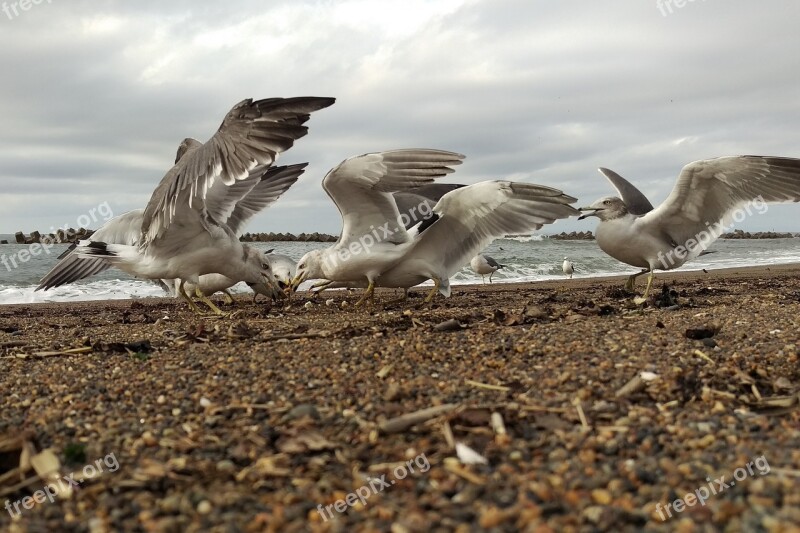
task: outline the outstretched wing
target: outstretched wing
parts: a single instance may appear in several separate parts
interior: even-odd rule
[[[665,234],[677,245],[683,245],[693,239],[702,238],[701,245],[706,246],[717,237],[708,229],[722,222],[737,209],[751,202],[757,210],[765,208],[767,203],[800,201],[800,159],[762,156],[729,156],[692,162],[684,167],[671,194],[661,205],[638,220],[643,229]]]
[[[308,119],[311,112],[330,106],[336,101],[332,98],[306,97],[274,98],[255,101],[247,99],[233,107],[214,136],[204,144],[180,153],[176,164],[163,178],[151,197],[144,213],[140,246],[145,246],[162,235],[177,218],[182,226],[206,224],[208,215],[204,203],[207,193],[217,180],[227,186],[248,178],[252,169],[259,165],[270,166],[280,153],[290,148],[296,140],[307,134],[307,127],[303,125]]]
[[[86,278],[103,272],[113,265],[102,258],[95,258],[79,257],[77,253],[73,253],[76,245],[72,245],[66,252],[59,257],[60,261],[44,276],[35,290],[46,290]],[[141,233],[141,226],[144,209],[137,209],[112,218],[91,235],[91,240],[96,241],[115,244],[136,245]]]
[[[650,202],[642,192],[621,176],[615,172],[609,169],[600,167],[599,170],[617,190],[630,213],[634,215],[643,215],[655,209]]]
[[[230,229],[240,237],[246,225],[257,213],[270,206],[298,180],[299,176],[303,174],[308,163],[302,163],[288,166],[271,167],[264,173],[260,180],[243,198],[239,200],[226,222]]]
[[[461,163],[465,156],[456,153],[429,149],[404,149],[365,154],[347,159],[329,172],[323,180],[323,187],[336,205],[343,219],[343,228],[338,242],[344,245],[384,226],[391,237],[386,241],[394,243],[409,242],[410,238],[404,227],[400,224],[398,208],[391,193],[410,190],[432,183],[434,179],[444,176],[454,171],[451,167]]]
[[[443,196],[433,210],[440,218],[418,237],[412,248],[401,259],[405,262],[419,258],[425,262],[438,265],[437,270],[449,277],[495,239],[510,234],[535,230],[556,220],[580,214],[578,210],[570,206],[576,199],[552,188],[533,184],[505,181],[486,181],[455,190]]]

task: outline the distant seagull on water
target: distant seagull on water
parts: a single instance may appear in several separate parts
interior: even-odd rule
[[[574,271],[574,267],[573,262],[569,261],[567,257],[564,257],[564,260],[562,264],[562,269],[565,275],[566,275],[571,279],[572,279]]]

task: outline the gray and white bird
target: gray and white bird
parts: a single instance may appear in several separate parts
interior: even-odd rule
[[[484,254],[477,254],[470,262],[470,266],[475,273],[482,275],[482,281],[485,285],[485,275],[489,274],[489,282],[492,283],[492,277],[495,272],[500,269],[505,268],[505,265],[501,265],[493,258]]]
[[[575,199],[553,188],[528,183],[495,180],[482,182],[456,189],[442,196],[433,209],[435,220],[423,231],[415,235],[390,265],[376,276],[373,286],[406,289],[432,279],[435,284],[422,303],[429,303],[438,292],[447,298],[451,291],[449,279],[480,251],[485,248],[495,239],[511,233],[519,233],[538,229],[557,220],[580,214],[571,204]],[[384,252],[369,249],[360,260],[367,261]],[[302,264],[298,269],[298,280],[303,269]]]
[[[92,240],[81,241],[75,251],[83,257],[102,258],[132,275],[148,279],[180,279],[179,292],[195,313],[200,311],[184,290],[187,282],[197,285],[202,274],[216,273],[250,283],[275,284],[270,265],[259,251],[242,243],[227,223],[223,222],[252,187],[237,188],[237,184],[248,179],[252,170],[260,166],[272,166],[280,153],[292,147],[295,141],[307,134],[308,130],[304,124],[313,112],[332,105],[334,98],[298,97],[257,100],[247,99],[234,106],[226,116],[217,132],[204,144],[192,139],[185,140],[178,152],[177,162],[160,181],[144,211],[140,238],[135,246],[105,243]],[[208,305],[206,296],[199,298]]]
[[[691,162],[683,168],[669,197],[655,209],[642,193],[616,173],[604,168],[599,169],[617,189],[622,197],[605,197],[584,208],[581,219],[596,215],[600,220],[596,232],[597,243],[604,252],[622,262],[643,270],[629,277],[626,288],[632,291],[636,277],[649,272],[648,282],[643,298],[647,298],[656,270],[669,270],[677,268],[699,255],[725,231],[725,226],[737,211],[748,214],[755,208],[761,212],[769,203],[792,202],[800,201],[800,159],[781,157],[746,156],[729,156]]]
[[[570,278],[568,279],[572,279],[574,272],[574,267],[573,262],[569,261],[568,257],[564,257],[562,265],[562,272]]]
[[[323,188],[337,206],[343,221],[342,231],[337,242],[331,247],[308,252],[298,262],[296,275],[292,284],[293,290],[307,278],[355,284],[366,283],[367,290],[356,306],[373,297],[376,278],[399,259],[406,248],[414,242],[412,234],[407,231],[392,193],[411,190],[426,185],[454,171],[451,167],[461,164],[464,156],[453,152],[431,149],[401,149],[366,154],[349,158],[327,173],[322,182]]]
[[[241,199],[226,218],[219,217],[221,222],[226,223],[237,236],[241,236],[246,225],[254,215],[273,204],[285,192],[293,185],[304,171],[307,163],[276,167],[258,167],[250,172],[250,177],[229,188],[232,193],[239,195],[238,186],[252,189]],[[75,244],[60,256],[60,260],[42,280],[36,290],[53,288],[89,277],[111,268],[112,264],[102,258],[93,258],[81,257],[75,250]],[[145,209],[138,209],[123,214],[108,221],[92,235],[92,239],[110,244],[136,245],[141,235],[140,231]],[[208,297],[217,292],[223,292],[230,303],[232,299],[228,289],[240,281],[229,278],[221,274],[211,273],[201,275],[199,285],[187,283],[184,288],[191,294]],[[271,297],[278,296],[277,291],[263,283],[250,285],[256,293]],[[177,297],[180,280],[162,279],[160,284],[171,294]]]

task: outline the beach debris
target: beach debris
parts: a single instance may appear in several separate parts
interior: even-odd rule
[[[488,464],[488,460],[482,455],[474,450],[464,443],[456,441],[455,448],[457,456],[460,462],[465,465]]]
[[[335,304],[335,300],[332,298],[325,300],[325,305],[329,307],[333,306]]]
[[[465,329],[467,326],[463,324],[456,319],[449,319],[434,326],[433,330],[438,332],[459,331]]]
[[[502,415],[496,411],[492,412],[490,420],[492,428],[495,434],[495,442],[501,445],[508,444],[511,440],[510,435],[509,437]]]
[[[409,413],[387,420],[379,424],[379,431],[385,434],[399,433],[416,425],[427,421],[442,415],[449,413],[457,408],[458,404],[443,404]]]
[[[72,494],[72,485],[57,482],[61,477],[61,463],[51,447],[37,452],[37,446],[31,432],[20,433],[0,435],[0,497],[4,498],[21,493],[33,493],[33,489],[49,485],[50,490],[59,498],[69,498]]]
[[[376,373],[376,376],[382,379],[383,379],[388,376],[390,372],[391,372],[395,365],[395,363],[389,363],[391,364],[385,365]]]
[[[443,462],[445,470],[458,476],[475,485],[485,485],[486,481],[483,477],[478,475],[463,467],[459,459],[450,457],[444,460]]]
[[[685,337],[694,340],[700,340],[713,337],[721,330],[721,325],[717,322],[711,322],[704,326],[700,327],[688,328],[685,332]]]
[[[277,447],[280,452],[290,454],[297,454],[335,449],[340,446],[328,440],[318,432],[306,430],[301,432],[286,439],[278,440]]]
[[[314,305],[311,301],[307,301],[304,305],[303,307],[307,310],[311,309],[315,306]]]
[[[153,351],[150,341],[146,339],[139,340],[128,343],[118,342],[112,342],[108,343],[101,341],[94,342],[91,347],[93,351],[117,353],[126,353],[130,354],[139,353],[149,353]]]
[[[527,305],[517,312],[511,311],[507,312],[500,309],[495,309],[492,316],[494,323],[505,326],[512,326],[528,324],[540,320],[544,320],[550,318],[550,314],[544,309],[538,306],[527,307]]]
[[[471,380],[465,380],[465,384],[475,387],[480,388],[502,392],[508,392],[512,389],[506,386],[494,385],[478,382]]]

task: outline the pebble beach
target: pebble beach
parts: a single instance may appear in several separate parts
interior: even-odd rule
[[[650,301],[639,306],[623,291],[624,277],[454,287],[453,296],[419,308],[426,290],[414,289],[408,302],[382,305],[398,294],[379,289],[374,307],[353,309],[359,292],[329,291],[316,298],[301,291],[284,307],[238,295],[229,319],[197,317],[181,301],[149,299],[0,306],[0,507],[0,530],[13,532],[210,531],[540,532],[557,531],[800,531],[800,265],[785,266],[658,274]],[[33,493],[55,479],[31,479],[31,469],[7,477],[25,455],[16,448],[51,452],[59,461],[58,476],[80,473],[72,494],[27,506]],[[25,475],[29,485],[14,488]]]

